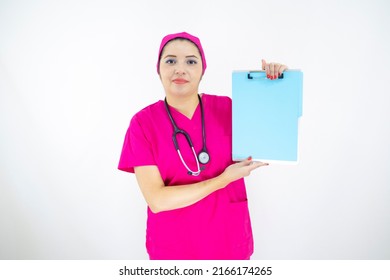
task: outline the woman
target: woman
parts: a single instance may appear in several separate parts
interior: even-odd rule
[[[143,195],[148,205],[146,244],[150,259],[249,259],[253,252],[253,240],[245,187],[243,177],[247,176],[255,169],[269,164],[260,162],[253,162],[250,157],[246,160],[236,163],[232,162],[232,111],[231,98],[198,93],[199,84],[207,66],[202,46],[198,38],[184,32],[165,36],[161,42],[157,65],[157,70],[167,97],[139,111],[132,119],[126,135],[118,169],[134,173]],[[268,64],[263,60],[262,65],[269,79],[276,79],[287,67],[280,64]]]

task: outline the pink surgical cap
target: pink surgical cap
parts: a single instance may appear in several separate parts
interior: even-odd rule
[[[175,39],[180,38],[186,39],[194,43],[197,47],[201,56],[202,62],[203,71],[202,73],[203,75],[205,71],[207,66],[203,49],[200,40],[196,37],[190,34],[185,32],[181,32],[181,33],[170,34],[165,36],[162,40],[160,47],[158,56],[157,69],[158,75],[159,73],[159,67],[161,54],[166,44],[170,41]]]

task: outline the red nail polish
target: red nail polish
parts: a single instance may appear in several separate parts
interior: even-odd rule
[[[275,74],[274,79],[277,79],[277,76]]]
[[[250,156],[249,155],[248,160],[252,160],[252,156]]]

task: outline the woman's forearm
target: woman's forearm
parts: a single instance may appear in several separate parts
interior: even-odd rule
[[[258,162],[253,162],[250,157],[248,159],[238,163],[233,164],[226,168],[223,173],[213,178],[196,183],[183,185],[165,186],[158,169],[157,166],[144,166],[136,167],[135,170],[136,177],[142,193],[151,211],[155,213],[165,211],[176,209],[188,206],[193,204],[204,198],[215,191],[225,187],[230,183],[234,181],[249,175],[254,169],[269,164]]]
[[[154,198],[149,206],[154,213],[170,210],[176,209],[188,206],[193,204],[204,198],[215,191],[225,187],[229,183],[223,178],[225,177],[221,175],[210,179],[192,184],[173,186],[168,186],[160,187]]]

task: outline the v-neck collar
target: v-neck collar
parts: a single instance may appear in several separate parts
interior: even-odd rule
[[[180,112],[176,109],[175,108],[168,105],[170,109],[172,116],[173,114],[174,119],[180,118],[181,119],[185,119],[187,121],[193,121],[199,113],[200,111],[200,105],[198,104],[192,116],[190,117],[188,117],[184,114]]]
[[[177,119],[184,120],[188,122],[191,122],[195,120],[200,114],[200,103],[198,103],[197,107],[196,107],[192,116],[191,117],[187,117],[187,116],[180,112],[175,108],[168,104],[170,111],[172,115],[175,120]],[[203,100],[204,94],[202,94],[201,97],[203,104],[204,102],[204,98]],[[204,105],[203,106],[204,108]]]

